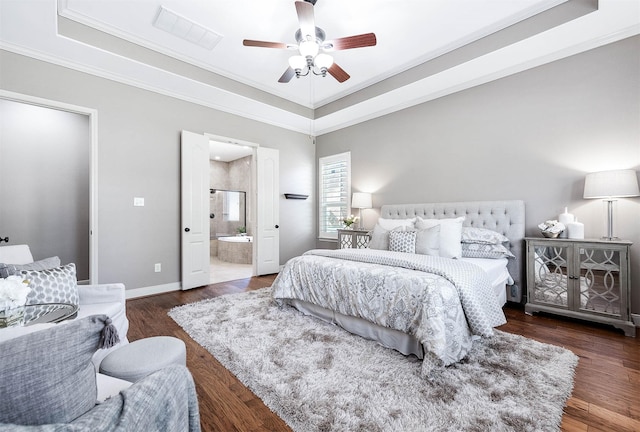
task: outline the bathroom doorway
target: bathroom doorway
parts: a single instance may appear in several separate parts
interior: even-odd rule
[[[248,278],[254,276],[253,253],[254,215],[254,180],[253,175],[255,171],[254,146],[227,142],[211,138],[210,143],[209,173],[210,185],[210,213],[209,217],[210,227],[210,284]]]

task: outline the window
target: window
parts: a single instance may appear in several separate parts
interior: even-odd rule
[[[343,227],[342,220],[348,216],[348,212],[350,205],[350,183],[351,177],[350,156],[350,152],[319,158],[319,238],[337,238],[337,230]]]

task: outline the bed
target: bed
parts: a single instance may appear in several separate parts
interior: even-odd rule
[[[287,262],[273,284],[273,296],[276,304],[292,306],[301,312],[338,325],[352,333],[372,340],[407,355],[415,355],[422,360],[422,375],[429,376],[438,368],[464,359],[477,337],[492,337],[494,328],[506,322],[502,309],[511,287],[520,285],[523,275],[524,202],[520,201],[477,201],[463,202],[382,206],[379,222],[374,230],[369,249],[312,250]],[[512,257],[496,259],[457,257],[451,260],[444,251],[445,225],[452,222],[461,223],[465,230],[498,233]],[[435,223],[438,229],[419,229],[418,233],[437,232],[441,248],[434,254],[404,252],[396,247],[394,252],[374,247],[375,236],[382,223],[400,224],[412,221]],[[397,234],[396,231],[417,231],[408,227],[387,230],[392,240],[411,238],[415,234]]]

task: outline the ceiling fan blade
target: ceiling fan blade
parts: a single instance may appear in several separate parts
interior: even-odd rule
[[[295,71],[293,68],[289,67],[288,68],[283,74],[278,81],[278,82],[283,83],[288,83],[295,75]]]
[[[276,42],[272,42],[252,40],[244,39],[242,45],[247,46],[270,48],[286,49],[290,48],[290,44]]]
[[[326,51],[330,51],[343,50],[363,47],[374,46],[376,45],[377,41],[376,37],[374,33],[367,33],[364,34],[340,38],[332,40],[326,41],[322,44],[322,48]]]
[[[296,1],[295,4],[301,31],[303,39],[307,41],[307,36],[311,36],[311,40],[315,41],[316,35],[314,16],[314,9],[312,4],[308,2],[304,1]]]
[[[330,74],[339,82],[341,83],[349,79],[350,75],[347,73],[339,66],[335,63],[334,62],[330,68],[329,66],[328,73]]]

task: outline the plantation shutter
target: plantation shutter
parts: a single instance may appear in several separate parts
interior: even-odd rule
[[[337,238],[337,230],[343,227],[343,219],[347,217],[350,204],[350,152],[319,158],[319,238]]]

